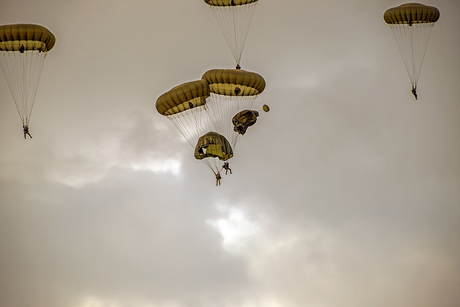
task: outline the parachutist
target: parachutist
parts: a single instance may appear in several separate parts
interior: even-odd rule
[[[27,135],[31,138],[32,138],[31,134],[29,133],[29,129],[28,125],[23,125],[24,138],[26,139]]]
[[[241,69],[241,65],[240,67],[239,63],[237,63],[236,68],[236,69],[240,70],[238,69]]]
[[[230,171],[230,174],[232,174],[232,170],[230,169],[229,164],[228,162],[224,162],[223,167],[226,171],[225,173],[227,176],[227,172]]]
[[[439,10],[435,7],[417,3],[407,3],[396,7],[390,8],[384,12],[384,21],[389,25],[393,32],[397,44],[407,70],[412,87],[412,94],[417,99],[416,88],[425,53],[432,28],[438,20],[440,16]]]
[[[46,55],[54,46],[56,38],[49,30],[42,26],[31,24],[0,25],[0,31],[2,38],[0,38],[1,44],[0,52],[2,60],[0,64],[10,88],[17,111],[23,125],[24,138],[26,139],[28,134],[31,139],[27,124],[32,113],[35,96],[37,89],[39,80]],[[39,55],[36,51],[43,52]]]
[[[416,100],[418,100],[417,95],[416,88],[417,87],[413,85],[412,88],[412,90],[411,91],[414,96]]]
[[[216,186],[221,185],[221,181],[220,183],[221,177],[220,172],[217,172],[216,175]]]

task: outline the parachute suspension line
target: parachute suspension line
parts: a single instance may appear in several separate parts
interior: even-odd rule
[[[46,52],[32,51],[17,52],[3,51],[0,54],[0,64],[7,80],[8,85],[12,94],[20,119],[23,125],[28,125],[29,123],[42,70],[47,53]]]
[[[18,98],[22,95],[18,84],[14,80],[14,72],[18,71],[15,64],[15,52],[10,52],[2,51],[0,54],[0,65],[3,71],[12,95],[18,113],[22,124],[24,125],[24,122],[21,110],[22,110],[22,98],[20,102]],[[19,104],[21,104],[21,109],[20,111]]]
[[[195,107],[197,108],[190,109],[186,111],[167,116],[183,136],[194,149],[199,138],[213,128],[212,123],[204,107]]]
[[[235,132],[235,134],[234,132],[230,141],[232,143],[230,143],[234,151],[236,151],[236,147],[238,143],[242,136],[241,134]]]
[[[214,174],[215,175],[223,169],[223,163],[219,158],[213,157],[208,157],[201,160]]]
[[[402,57],[413,88],[417,88],[417,85],[426,51],[434,23],[414,23],[410,26],[403,24],[391,24],[390,27],[392,30],[400,52]]]
[[[45,59],[46,59],[47,52],[32,51],[29,53],[30,67],[30,71],[26,78],[30,79],[28,83],[29,87],[27,90],[28,97],[28,101],[30,101],[30,108],[26,118],[26,124],[28,125],[31,117],[37,91]]]
[[[211,93],[207,100],[205,107],[214,126],[217,131],[228,139],[234,151],[235,150],[236,144],[241,135],[235,132],[234,133],[232,120],[233,116],[244,109],[251,109],[258,95],[246,96],[228,96]]]
[[[235,6],[210,6],[214,14],[223,34],[238,66],[240,63],[242,54],[256,5],[258,1],[253,2],[253,3]]]

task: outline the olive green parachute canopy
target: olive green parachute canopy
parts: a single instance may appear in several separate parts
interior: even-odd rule
[[[259,0],[204,0],[205,3],[211,6],[233,6],[244,5],[256,2]]]
[[[234,126],[234,131],[238,133],[239,134],[244,135],[249,127],[255,124],[259,115],[260,114],[256,111],[250,110],[243,110],[235,115],[232,119],[232,122]]]
[[[202,78],[208,82],[211,93],[228,96],[248,96],[259,95],[265,89],[266,83],[262,76],[256,73],[246,71],[239,69],[213,69],[205,72]]]
[[[206,158],[217,158],[220,160],[225,161],[233,157],[233,153],[232,148],[230,144],[226,138],[220,134],[216,132],[209,132],[204,135],[200,137],[195,148],[195,158],[199,160]]]
[[[234,150],[242,134],[234,133],[234,126],[231,120],[234,115],[246,109],[253,109],[252,105],[259,95],[265,88],[266,84],[264,78],[257,73],[245,71],[240,69],[213,69],[204,73],[202,77],[209,83],[210,91],[210,96],[207,100],[206,108],[217,132],[225,136],[231,143]]]
[[[42,52],[47,52],[54,47],[56,40],[55,36],[46,28],[40,25],[26,24],[16,24],[12,25],[6,25],[0,26],[0,51],[21,51],[38,50]]]
[[[408,3],[386,10],[383,17],[386,23],[391,24],[408,24],[427,23],[431,23],[435,22],[439,19],[440,15],[439,11],[436,7],[423,5],[418,3]]]
[[[265,112],[269,112],[270,110],[269,106],[265,104],[264,106],[263,104],[263,109]]]
[[[201,106],[206,104],[206,99],[210,94],[210,89],[206,80],[199,80],[197,81],[188,82],[175,87],[169,91],[161,95],[156,102],[156,108],[159,113],[166,116],[179,113],[189,109]]]

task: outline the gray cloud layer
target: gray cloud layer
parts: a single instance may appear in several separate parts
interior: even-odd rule
[[[243,56],[242,68],[262,74],[267,82],[266,91],[256,100],[256,109],[266,102],[271,108],[239,143],[232,167],[234,174],[223,177],[222,186],[216,189],[213,176],[202,163],[193,160],[192,150],[167,119],[157,114],[153,105],[158,96],[178,84],[199,78],[208,68],[233,67],[232,56],[210,10],[200,1],[41,1],[3,1],[0,5],[0,14],[3,24],[25,22],[44,24],[57,36],[57,44],[45,63],[31,126],[34,138],[24,142],[9,90],[2,76],[0,83],[0,260],[0,306],[138,307],[367,306],[460,306],[460,248],[459,239],[460,170],[459,41],[458,35],[460,6],[456,1],[433,0],[430,4],[438,7],[442,15],[432,34],[421,75],[418,101],[413,100],[408,79],[390,30],[381,19],[385,9],[401,4],[395,1],[262,1],[258,4]]]

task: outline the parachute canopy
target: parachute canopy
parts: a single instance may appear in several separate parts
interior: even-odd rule
[[[0,26],[0,51],[23,51],[38,50],[42,52],[48,52],[54,47],[56,39],[54,35],[49,30],[42,26],[31,24],[16,24],[12,25],[6,25]]]
[[[256,111],[248,110],[243,110],[235,115],[232,119],[232,122],[234,126],[234,131],[238,133],[239,134],[244,135],[249,127],[255,124],[259,115],[260,114]]]
[[[238,69],[214,69],[208,71],[203,74],[202,78],[208,82],[211,92],[219,95],[234,96],[251,96],[261,94],[266,86],[264,78],[259,74]]]
[[[237,6],[244,5],[256,2],[259,0],[204,0],[205,3],[211,6]]]
[[[232,121],[233,116],[244,109],[251,109],[254,102],[260,93],[262,93],[266,85],[264,78],[259,74],[239,69],[212,69],[203,74],[202,79],[207,80],[210,88],[210,96],[207,101],[206,108],[217,132],[225,136],[231,143],[234,151],[237,143],[239,141],[241,134],[235,133]]]
[[[206,104],[206,98],[209,97],[210,91],[209,86],[206,80],[200,80],[196,81],[188,82],[175,87],[169,91],[163,94],[157,99],[156,106],[157,111],[164,116],[175,114],[197,107],[201,106]]]
[[[199,80],[185,83],[175,87],[159,97],[156,102],[156,108],[159,113],[167,117],[176,127],[193,148],[196,144],[198,138],[212,128],[212,123],[205,108],[206,100],[210,93],[208,84],[206,80]]]
[[[264,106],[263,104],[263,109],[265,112],[269,112],[270,110],[269,106],[265,104]]]
[[[258,0],[203,0],[211,8],[229,46],[236,62],[238,68],[240,63],[243,50],[254,12]]]
[[[391,8],[385,11],[384,15],[384,19],[387,24],[405,24],[426,23],[430,23],[435,22],[440,18],[440,13],[438,9],[432,6],[427,6],[422,4],[416,3],[407,3],[409,4],[404,4],[397,7]]]
[[[416,89],[421,70],[422,65],[430,37],[433,26],[440,16],[438,8],[417,3],[408,3],[386,10],[383,16],[385,22],[389,25],[392,30],[403,60],[412,85],[412,92],[417,99]]]
[[[44,26],[29,24],[0,25],[0,65],[3,71],[13,97],[22,125],[29,125],[31,115],[34,104],[36,93],[44,62],[49,51],[54,47],[56,40],[55,36],[47,29]]]
[[[215,132],[209,132],[204,135],[200,137],[195,148],[195,159],[201,160],[207,158],[217,158],[222,161],[225,161],[233,157],[233,153],[231,145],[225,137]]]

